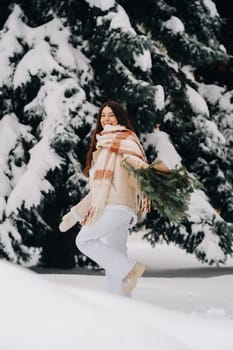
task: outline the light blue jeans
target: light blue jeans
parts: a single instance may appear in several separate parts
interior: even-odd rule
[[[131,226],[134,219],[134,214],[129,210],[118,209],[117,206],[111,206],[111,208],[106,207],[101,215],[93,225],[84,225],[77,236],[76,240],[76,244],[79,250],[104,268],[106,273],[106,284],[108,292],[115,294],[122,295],[122,281],[133,267],[135,265],[136,261],[127,256],[127,245],[128,231]]]

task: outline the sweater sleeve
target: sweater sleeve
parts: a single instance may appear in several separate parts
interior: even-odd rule
[[[134,169],[144,168],[145,169],[149,167],[152,167],[158,171],[166,173],[170,172],[171,168],[168,167],[161,159],[157,158],[155,161],[156,163],[151,166],[140,158],[135,156],[123,155],[122,165],[126,162],[130,164]]]
[[[146,168],[148,167],[148,163],[147,163],[140,158],[136,156],[123,154],[122,156],[121,165],[122,166],[124,166],[124,163],[129,163],[132,167],[136,169],[141,168]],[[133,175],[129,173],[128,176],[128,182],[129,186],[135,189],[138,189],[138,185],[137,180]]]
[[[140,158],[136,156],[130,155],[130,156],[127,154],[123,154],[122,164],[123,166],[125,162],[130,164],[132,167],[136,169],[141,168],[146,168],[150,165],[148,163],[144,161]]]
[[[79,217],[81,221],[84,218],[91,206],[91,193],[89,192],[79,203],[72,207],[71,211],[73,212],[73,216],[74,214],[77,218]]]

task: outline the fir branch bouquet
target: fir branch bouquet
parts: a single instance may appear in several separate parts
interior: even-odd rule
[[[152,208],[157,210],[163,216],[168,218],[173,223],[178,224],[182,218],[186,215],[191,194],[195,188],[203,188],[202,184],[194,176],[190,174],[184,166],[180,166],[168,172],[157,171],[155,167],[162,161],[156,160],[147,168],[135,168],[126,161],[124,165],[127,171],[136,178],[140,189],[151,201]]]

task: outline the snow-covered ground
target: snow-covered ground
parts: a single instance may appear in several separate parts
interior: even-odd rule
[[[229,259],[226,265],[219,268],[202,264],[192,255],[188,255],[182,250],[175,246],[162,244],[153,248],[134,234],[129,240],[129,255],[146,264],[148,269],[139,282],[131,300],[124,300],[122,305],[119,297],[111,297],[105,294],[104,276],[80,274],[76,275],[67,275],[55,274],[43,276],[60,284],[73,294],[81,296],[86,300],[93,301],[100,306],[109,308],[112,312],[122,307],[128,306],[133,308],[132,317],[141,320],[142,324],[154,328],[155,335],[154,339],[155,343],[150,344],[150,348],[163,349],[216,349],[233,350],[233,259]],[[171,343],[159,343],[159,337],[156,341],[156,330],[168,337],[169,341],[173,339],[174,343],[171,348]],[[126,308],[122,322],[125,324],[124,317],[130,309]]]
[[[128,246],[129,250],[129,255],[146,264],[147,268],[146,272],[139,282],[133,294],[133,299],[142,301],[169,309],[180,311],[189,314],[210,318],[232,319],[232,327],[233,325],[233,259],[229,259],[225,266],[220,267],[204,265],[200,262],[192,255],[188,255],[182,250],[171,244],[169,246],[164,244],[152,248],[149,243],[135,238],[134,234],[134,238],[130,237]],[[72,275],[50,274],[46,276],[51,280],[60,283],[74,293],[76,287],[83,289],[88,289],[94,291],[105,292],[105,285],[104,276],[99,276],[87,275],[82,273],[78,275]]]
[[[0,342],[2,350],[43,350],[103,349],[112,350],[124,349],[191,350],[233,350],[233,259],[230,259],[224,267],[219,268],[202,265],[192,256],[172,245],[159,245],[153,248],[146,242],[140,240],[135,235],[129,239],[129,254],[135,258],[147,264],[147,270],[144,276],[140,279],[131,299],[112,295],[106,293],[103,273],[95,274],[73,273],[56,273],[38,274],[8,263],[1,262],[0,267],[1,284],[0,295]]]

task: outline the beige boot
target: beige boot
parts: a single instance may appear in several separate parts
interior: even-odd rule
[[[131,292],[136,286],[138,278],[142,276],[144,272],[146,267],[144,264],[140,263],[137,262],[130,272],[128,274],[123,280],[123,285],[122,290],[124,294],[130,294]]]

